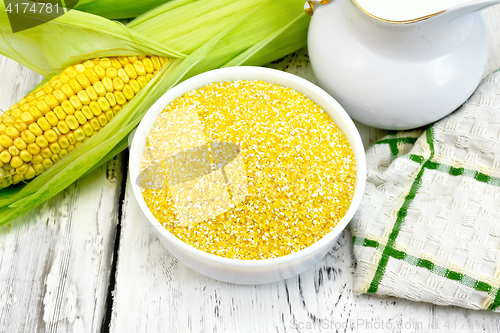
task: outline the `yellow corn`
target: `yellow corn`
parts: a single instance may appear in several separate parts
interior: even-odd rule
[[[0,189],[22,181],[31,179],[42,173],[98,132],[104,126],[147,84],[158,71],[160,66],[168,62],[167,58],[152,56],[140,57],[114,57],[88,60],[68,67],[45,84],[10,107],[7,111],[0,115]]]

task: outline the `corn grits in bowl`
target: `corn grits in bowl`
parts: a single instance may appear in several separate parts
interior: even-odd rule
[[[132,145],[130,167],[134,193],[142,210],[165,246],[179,259],[191,268],[211,277],[229,282],[251,284],[272,282],[295,275],[315,263],[328,252],[353,215],[359,203],[365,181],[365,166],[363,146],[355,127],[338,103],[318,87],[293,75],[265,68],[235,67],[208,72],[189,79],[166,93],[148,112],[138,129]]]

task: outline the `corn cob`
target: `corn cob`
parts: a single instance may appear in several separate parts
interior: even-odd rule
[[[160,69],[170,59],[156,56],[135,56],[131,57],[114,57],[88,60],[68,67],[59,74],[12,106],[0,116],[0,189],[22,181],[31,179],[44,172],[94,135],[104,126],[157,74]]]

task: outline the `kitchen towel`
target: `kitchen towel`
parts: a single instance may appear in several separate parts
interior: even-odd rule
[[[355,288],[357,292],[404,298],[411,300],[476,309],[499,311],[500,299],[500,72],[496,71],[485,79],[468,101],[455,112],[424,130],[398,133],[382,139],[367,151],[367,185],[361,205],[351,223],[354,240],[354,251],[357,262]]]

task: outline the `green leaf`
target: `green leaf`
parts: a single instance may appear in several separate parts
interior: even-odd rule
[[[112,21],[101,17],[76,10],[72,10],[62,16],[40,25],[17,33],[12,33],[8,17],[3,2],[0,2],[0,53],[18,62],[44,76],[51,76],[56,74],[62,69],[79,61],[100,57],[149,54],[183,59],[186,55],[168,47],[129,29],[121,23]],[[28,10],[24,15],[28,17],[33,16]]]

